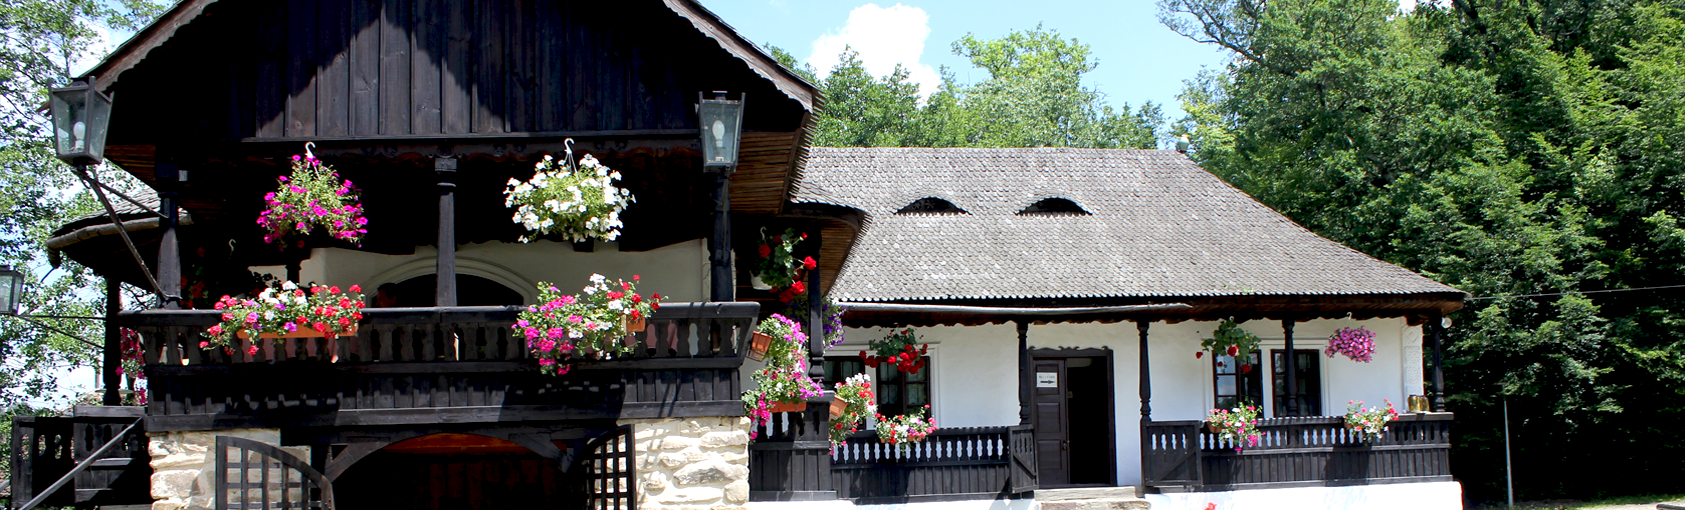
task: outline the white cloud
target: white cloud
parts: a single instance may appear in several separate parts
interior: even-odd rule
[[[933,67],[919,62],[930,32],[928,15],[923,9],[897,4],[887,8],[869,3],[851,10],[846,25],[839,30],[818,37],[812,44],[812,53],[806,61],[819,72],[821,78],[827,76],[846,47],[857,52],[867,71],[875,76],[882,77],[890,75],[898,63],[909,71],[909,80],[918,84],[921,96],[929,96],[940,84],[940,77]]]

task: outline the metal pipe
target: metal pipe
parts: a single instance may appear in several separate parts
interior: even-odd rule
[[[160,306],[167,302],[164,291],[145,264],[136,247],[123,228],[118,214],[99,186],[97,179],[87,172],[86,165],[78,165],[76,173],[80,179],[94,191],[97,197],[108,213],[120,236],[142,271],[141,272],[159,299]]]
[[[1511,461],[1509,424],[1507,406],[1507,397],[1502,400],[1503,406],[1505,461],[1507,500],[1508,508],[1514,508],[1513,479],[1513,474]]]
[[[1162,311],[1192,309],[1190,305],[1183,303],[1089,307],[1038,308],[1032,307],[1004,307],[949,305],[932,305],[864,302],[842,302],[838,304],[854,311],[899,312],[944,313],[986,315],[1073,315]]]

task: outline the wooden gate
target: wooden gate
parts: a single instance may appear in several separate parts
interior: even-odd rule
[[[571,471],[578,472],[584,486],[585,508],[589,510],[636,510],[636,474],[634,452],[634,436],[631,425],[618,428],[587,443],[583,457]]]
[[[332,487],[325,476],[311,467],[308,463],[275,446],[247,439],[227,436],[216,436],[215,488],[217,486],[216,510],[333,509]]]

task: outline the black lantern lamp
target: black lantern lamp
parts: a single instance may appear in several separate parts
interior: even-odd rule
[[[704,168],[709,170],[728,169],[736,165],[742,127],[742,117],[744,96],[740,95],[739,100],[727,100],[725,91],[713,91],[714,99],[699,98],[698,111],[704,160]]]
[[[0,315],[17,315],[23,289],[24,275],[9,265],[0,265]]]
[[[52,89],[50,93],[50,105],[56,153],[58,158],[72,165],[87,165],[99,163],[102,159],[112,102],[111,97],[100,92],[86,81],[78,80],[67,87]]]

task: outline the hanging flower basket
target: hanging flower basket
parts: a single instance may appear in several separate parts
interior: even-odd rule
[[[799,260],[794,257],[795,247],[807,237],[806,233],[798,233],[793,229],[788,229],[782,234],[766,238],[764,228],[761,233],[762,242],[757,251],[760,257],[756,270],[751,277],[751,284],[755,289],[776,291],[781,302],[790,302],[807,291],[806,284],[803,280],[804,272],[817,268],[817,263],[811,256]]]
[[[264,196],[266,207],[257,220],[258,225],[266,229],[265,243],[277,243],[290,234],[306,235],[318,227],[324,228],[334,239],[344,240],[360,246],[367,224],[357,190],[349,180],[342,180],[338,173],[313,155],[309,149],[314,144],[306,144],[306,155],[292,155],[292,170],[289,176],[278,177],[278,189]]]
[[[1238,324],[1231,319],[1225,319],[1219,325],[1210,338],[1204,339],[1201,344],[1201,351],[1196,352],[1196,358],[1201,356],[1204,352],[1210,352],[1216,355],[1224,355],[1231,356],[1238,365],[1239,373],[1249,373],[1253,368],[1250,363],[1251,354],[1259,349],[1260,341],[1258,337],[1240,328]]]
[[[323,332],[308,328],[290,332],[261,332],[257,334],[257,338],[266,339],[317,338],[330,338],[355,336],[358,330],[357,324],[353,324],[350,328],[340,332],[331,331]],[[236,335],[242,339],[251,339],[251,330],[242,329]]]
[[[836,419],[842,416],[848,407],[849,403],[839,398],[833,398],[833,399],[829,406],[829,415],[832,420]]]
[[[574,242],[582,242],[589,239],[616,240],[623,225],[619,215],[635,200],[630,191],[614,184],[622,178],[620,173],[609,168],[590,155],[586,155],[575,163],[570,145],[563,160],[559,162],[547,154],[535,166],[536,174],[529,181],[509,180],[505,191],[506,207],[517,209],[512,219],[530,232],[541,235],[556,233]],[[524,243],[532,240],[530,236],[521,236],[519,240]]]
[[[859,355],[867,367],[875,368],[880,364],[893,364],[901,373],[916,374],[925,367],[924,356],[928,354],[928,344],[918,346],[918,338],[913,329],[907,328],[900,331],[892,332],[881,339],[872,341],[869,345],[876,354],[868,354],[866,350],[860,351]]]
[[[857,432],[868,417],[877,414],[876,400],[871,388],[871,377],[865,373],[859,373],[835,385],[834,399],[831,405],[831,428],[828,432],[832,448],[845,444],[850,434]]]
[[[746,354],[748,359],[759,362],[764,360],[766,354],[771,345],[773,338],[771,335],[757,331],[753,333],[749,350]]]
[[[1331,334],[1325,353],[1330,358],[1339,353],[1354,361],[1366,363],[1371,362],[1372,356],[1375,351],[1374,333],[1362,327],[1356,329],[1350,328],[1343,328]]]
[[[786,412],[801,412],[807,409],[807,402],[800,402],[788,403],[780,402],[774,404],[769,407],[769,412],[777,413]]]

